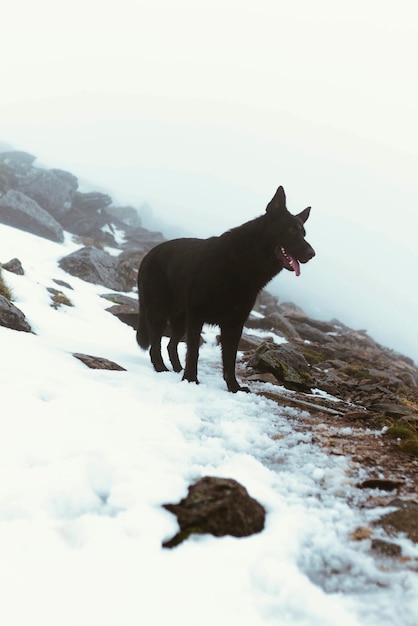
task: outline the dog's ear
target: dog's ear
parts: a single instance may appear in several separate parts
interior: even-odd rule
[[[286,198],[284,190],[282,186],[279,186],[274,196],[267,206],[266,210],[267,214],[273,211],[286,210]]]
[[[305,209],[300,213],[295,216],[298,218],[304,223],[306,222],[310,214],[311,207],[308,207]]]

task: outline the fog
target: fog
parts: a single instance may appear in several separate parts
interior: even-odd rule
[[[319,318],[337,317],[347,324],[367,329],[375,339],[418,360],[415,222],[418,197],[418,94],[415,81],[418,52],[417,3],[403,0],[396,3],[373,0],[354,0],[347,5],[329,0],[284,2],[277,0],[240,1],[236,0],[120,0],[117,4],[95,0],[73,0],[66,13],[53,0],[21,1],[8,5],[8,19],[0,43],[2,55],[2,96],[0,102],[0,141],[35,154],[40,164],[69,170],[79,177],[85,190],[102,189],[110,192],[117,202],[151,206],[144,224],[173,236],[180,233],[210,236],[261,214],[280,183],[286,190],[289,210],[296,213],[311,204],[311,216],[306,226],[308,239],[318,253],[299,278],[284,272],[270,285],[281,300],[291,299]]]

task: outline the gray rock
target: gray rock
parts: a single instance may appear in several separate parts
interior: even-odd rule
[[[276,378],[276,379],[290,389],[305,391],[310,391],[315,384],[315,380],[310,370],[310,366],[304,357],[292,347],[286,344],[282,345],[278,345],[269,342],[265,342],[257,349],[249,360],[248,365],[258,372],[271,372]]]
[[[11,150],[0,153],[0,162],[4,163],[8,170],[13,173],[17,175],[24,175],[31,170],[34,161],[36,157],[26,152],[22,151],[15,151]]]
[[[69,173],[61,170],[45,170],[38,168],[34,168],[24,177],[20,177],[17,189],[34,200],[44,209],[50,213],[59,221],[62,215],[71,209],[73,197],[78,185],[78,181],[76,177]]]
[[[104,251],[88,246],[81,249],[67,256],[62,258],[59,262],[60,267],[70,274],[91,283],[102,285],[110,289],[121,291],[128,291],[132,288],[127,283],[123,268],[117,258]]]
[[[138,212],[135,208],[128,206],[119,207],[111,206],[106,207],[106,211],[115,221],[115,223],[118,227],[119,223],[123,227],[128,227],[134,229],[141,227],[141,219]]]
[[[96,356],[79,353],[73,353],[73,356],[82,362],[91,369],[101,369],[119,371],[126,371],[126,369],[116,363],[105,358]]]
[[[261,532],[265,523],[265,508],[248,494],[247,490],[235,480],[215,477],[204,477],[189,488],[187,497],[177,504],[164,504],[165,509],[176,515],[180,528],[180,532],[170,540],[164,543],[163,546],[169,548],[175,547],[193,533],[203,534],[210,533],[217,537],[228,535],[236,537],[242,537]]]
[[[309,341],[322,344],[331,343],[335,341],[331,335],[325,333],[329,331],[324,332],[316,327],[316,324],[306,323],[293,320],[293,324],[296,332],[305,340],[309,340]]]
[[[250,316],[245,325],[248,328],[256,328],[265,330],[274,331],[280,335],[285,337],[288,339],[296,339],[301,337],[293,325],[281,314],[276,311],[262,318],[253,316]]]
[[[101,209],[108,207],[112,203],[112,199],[109,195],[98,192],[90,192],[86,193],[76,192],[74,195],[72,203],[72,208],[84,212],[88,213],[95,212]]]
[[[4,196],[0,197],[0,222],[57,242],[64,242],[64,237],[63,230],[60,224],[45,210],[38,205],[36,201],[28,197],[22,192],[13,190],[9,190]]]
[[[14,330],[26,332],[33,332],[25,317],[24,313],[8,300],[4,296],[0,295],[0,325]]]
[[[3,264],[0,264],[2,268],[8,271],[17,275],[24,275],[24,270],[20,260],[16,258],[14,258],[9,261]]]

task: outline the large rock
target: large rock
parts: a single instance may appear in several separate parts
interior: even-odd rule
[[[254,353],[247,364],[258,372],[265,373],[265,372],[272,373],[278,381],[288,388],[293,390],[310,391],[315,384],[315,380],[310,370],[310,366],[303,356],[288,344],[278,345],[271,342],[264,342]]]
[[[36,201],[28,197],[22,192],[13,190],[9,190],[4,196],[0,197],[0,222],[57,242],[64,242],[64,237],[63,230],[60,224],[45,210],[38,205]]]
[[[71,209],[74,193],[78,186],[78,179],[70,173],[58,169],[50,170],[46,170],[38,168],[32,168],[26,176],[20,177],[17,189],[34,200],[44,209],[53,215],[58,221],[67,211]]]
[[[31,332],[31,328],[26,319],[24,313],[8,300],[4,296],[0,295],[0,325],[14,330],[27,332]]]
[[[203,534],[210,533],[217,537],[229,535],[236,537],[243,537],[263,531],[265,520],[265,508],[248,494],[247,490],[235,480],[215,477],[204,477],[189,488],[187,497],[177,504],[164,504],[165,509],[176,515],[181,531],[172,539],[164,543],[164,547],[175,547],[193,533]]]
[[[116,291],[130,291],[132,287],[129,276],[127,281],[126,270],[123,264],[117,258],[102,250],[89,246],[87,246],[67,256],[62,258],[59,262],[60,267],[70,274],[91,283],[99,284]]]

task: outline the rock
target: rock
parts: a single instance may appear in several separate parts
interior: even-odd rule
[[[249,333],[244,332],[241,337],[238,348],[239,351],[245,352],[250,350],[254,350],[257,348],[268,339],[256,336]],[[270,337],[270,340],[273,341],[273,337]]]
[[[311,372],[309,364],[303,356],[288,344],[278,345],[268,342],[264,342],[254,353],[248,362],[248,365],[258,372],[269,372],[273,374],[279,382],[283,383],[287,388],[295,390],[310,391],[315,384],[315,380]]]
[[[12,258],[9,262],[2,264],[1,265],[2,268],[8,271],[17,275],[24,275],[24,270],[20,260],[16,258]]]
[[[2,295],[0,295],[0,325],[14,330],[26,332],[33,332],[25,317],[24,313]]]
[[[56,218],[60,222],[63,214],[71,208],[73,196],[78,185],[77,178],[70,173],[60,170],[46,170],[38,168],[34,168],[24,177],[20,178],[17,189],[34,200],[37,204]]]
[[[81,249],[63,258],[59,261],[59,266],[71,275],[78,277],[88,282],[102,285],[108,288],[120,291],[130,291],[132,284],[127,284],[123,266],[119,263],[118,258],[113,256],[106,252],[90,246]]]
[[[106,309],[106,311],[112,314],[118,318],[122,322],[130,326],[136,331],[138,327],[138,303],[136,306],[126,305],[115,305]]]
[[[127,253],[134,252],[144,254],[160,243],[164,242],[166,240],[161,232],[154,231],[150,231],[142,227],[138,227],[129,231],[126,236],[126,242],[120,247]]]
[[[278,309],[280,313],[291,319],[307,320],[307,316],[305,312],[299,307],[293,303],[289,302],[286,302],[279,305]]]
[[[393,535],[399,533],[405,533],[408,538],[413,542],[418,543],[418,503],[413,501],[396,499],[388,505],[398,507],[396,511],[384,515],[378,520],[373,523],[384,528],[389,535]]]
[[[51,295],[51,306],[57,311],[62,305],[70,307],[74,306],[70,300],[63,292],[52,287],[48,287],[47,290]]]
[[[73,356],[81,361],[91,369],[99,369],[121,371],[126,371],[126,369],[114,362],[104,358],[80,353],[74,353]]]
[[[372,404],[371,408],[376,411],[380,412],[384,415],[389,417],[398,418],[411,414],[414,408],[403,405],[392,403],[387,403],[377,402]]]
[[[288,339],[300,338],[299,334],[292,324],[282,315],[276,311],[264,317],[260,317],[250,316],[246,323],[246,328],[253,328],[274,331],[282,336],[286,337]]]
[[[357,484],[357,487],[361,489],[377,489],[385,491],[392,491],[398,489],[404,485],[404,481],[395,480],[387,479],[369,479]]]
[[[70,284],[65,281],[58,279],[53,279],[53,282],[60,286],[68,289],[73,290],[73,288]]]
[[[16,175],[25,175],[31,169],[36,157],[26,152],[22,151],[6,151],[0,153],[0,160],[6,167],[9,171]]]
[[[402,551],[401,547],[397,544],[392,543],[384,540],[378,539],[373,539],[371,543],[371,550],[383,556],[388,557],[396,558],[402,556]]]
[[[315,326],[308,323],[300,322],[293,319],[293,325],[296,333],[305,340],[321,344],[331,343],[335,341],[331,335],[327,334]]]
[[[31,233],[60,243],[64,241],[64,236],[62,227],[49,213],[38,205],[35,201],[19,191],[9,190],[4,196],[0,197],[0,222]]]
[[[73,209],[79,210],[84,213],[92,213],[96,212],[101,209],[106,208],[112,203],[112,199],[109,195],[98,192],[91,192],[87,193],[75,192],[73,197],[72,206]]]
[[[171,548],[176,546],[193,533],[202,534],[210,533],[217,537],[228,535],[236,537],[242,537],[261,532],[265,523],[265,508],[248,494],[247,490],[235,480],[215,477],[204,477],[189,488],[187,497],[177,504],[169,504],[163,505],[165,509],[176,515],[181,531],[171,539],[163,544],[164,547]]]
[[[100,297],[109,301],[116,305],[124,305],[132,307],[138,309],[138,299],[128,296],[124,294],[116,293],[109,293],[105,294],[101,294]]]
[[[141,220],[138,212],[135,208],[128,206],[119,207],[111,206],[106,207],[106,211],[115,221],[116,226],[124,227],[128,227],[130,229],[136,229],[141,227]]]

